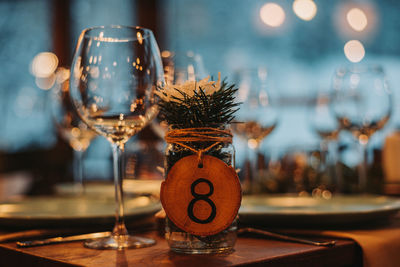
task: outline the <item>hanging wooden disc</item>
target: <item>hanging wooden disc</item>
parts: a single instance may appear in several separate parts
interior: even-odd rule
[[[169,219],[177,226],[181,229],[191,234],[203,236],[214,235],[226,229],[233,221],[237,215],[241,201],[241,188],[238,177],[234,169],[216,157],[204,155],[202,161],[203,165],[199,167],[198,155],[192,155],[183,158],[173,165],[168,174],[166,180],[162,183],[160,195],[163,207]]]

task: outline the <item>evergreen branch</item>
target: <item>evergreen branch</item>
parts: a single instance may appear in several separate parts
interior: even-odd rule
[[[235,94],[238,89],[233,85],[228,85],[224,79],[220,89],[209,95],[201,88],[197,91],[193,91],[193,96],[190,96],[184,92],[176,89],[182,97],[171,96],[172,101],[166,101],[160,98],[159,106],[161,119],[165,120],[170,125],[174,125],[179,128],[205,127],[209,126],[214,127],[229,123],[234,119],[234,115],[238,109],[239,103],[235,103]]]

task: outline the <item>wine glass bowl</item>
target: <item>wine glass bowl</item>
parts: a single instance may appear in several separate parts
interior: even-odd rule
[[[57,127],[61,135],[69,144],[75,151],[80,151],[84,152],[89,146],[92,139],[96,136],[95,132],[88,127],[79,117],[75,110],[73,108],[71,100],[69,96],[69,81],[67,80],[63,82],[62,81],[60,89],[55,92],[56,96],[56,101],[52,102],[57,105],[56,109],[58,109],[54,115]]]
[[[80,41],[85,49],[79,50],[74,63],[74,71],[71,73],[76,90],[72,91],[72,97],[79,114],[87,124],[112,142],[123,144],[132,136],[141,130],[157,113],[157,107],[154,96],[155,85],[154,80],[159,79],[161,64],[158,58],[156,63],[153,55],[154,51],[147,43],[154,39],[148,30],[140,28],[118,27],[94,28],[87,30]],[[120,36],[115,32],[120,31]],[[110,33],[106,38],[105,33]]]
[[[164,67],[165,79],[168,84],[182,84],[188,81],[198,81],[204,78],[208,75],[203,63],[202,56],[192,51],[188,51],[184,53],[179,52],[177,53],[169,51],[163,51],[162,56]]]
[[[238,82],[239,91],[238,89],[237,101],[241,103],[240,109],[237,113],[235,123],[232,124],[233,131],[241,138],[246,141],[249,148],[258,149],[261,143],[275,128],[278,122],[278,112],[273,102],[275,100],[271,96],[271,89],[267,79],[267,70],[264,68],[257,68],[259,69],[244,70],[239,73]]]
[[[164,80],[161,59],[157,44],[151,31],[145,28],[120,26],[106,26],[86,29],[81,33],[74,56],[71,72],[70,85],[70,94],[75,108],[82,119],[88,126],[107,139],[111,143],[113,151],[113,159],[116,206],[116,223],[111,237],[99,240],[87,241],[85,247],[100,249],[117,249],[145,247],[155,244],[154,240],[129,235],[124,222],[123,199],[122,181],[124,172],[123,156],[124,146],[128,139],[139,132],[143,128],[157,115],[158,109],[154,92],[159,87],[163,86]]]
[[[318,92],[317,96],[315,100],[315,104],[312,108],[312,114],[309,116],[310,120],[310,125],[312,129],[322,140],[327,141],[332,141],[337,140],[340,130],[339,123],[331,111],[330,105],[332,100],[332,95],[327,92]]]
[[[258,148],[261,143],[264,139],[267,136],[273,131],[276,125],[275,123],[270,124],[272,125],[266,126],[262,126],[262,124],[254,120],[248,120],[250,121],[242,122],[236,122],[233,127],[235,132],[239,135],[238,136],[246,140],[247,140],[247,145],[251,148]]]
[[[341,68],[337,70],[334,78],[333,87],[335,92],[334,96],[335,98],[332,107],[338,121],[340,125],[341,129],[349,130],[361,144],[367,144],[371,136],[377,131],[383,128],[390,118],[392,110],[392,102],[391,93],[388,87],[384,72],[382,66],[353,66],[346,68]]]
[[[75,151],[83,152],[86,151],[90,144],[92,140],[96,135],[87,125],[82,122],[80,122],[76,125],[74,126],[75,123],[71,123],[65,122],[69,124],[64,126],[60,126],[60,133],[73,149]]]

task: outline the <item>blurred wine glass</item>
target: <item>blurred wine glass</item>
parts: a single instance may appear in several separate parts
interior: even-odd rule
[[[179,85],[184,83],[188,81],[198,81],[205,78],[209,75],[205,69],[201,55],[198,54],[191,51],[188,51],[184,53],[177,53],[170,51],[164,50],[161,54],[163,64],[164,74],[166,84],[173,85]],[[161,120],[158,116],[151,122],[151,127],[156,134],[161,138],[164,138],[165,134],[168,130],[168,126],[166,122]]]
[[[245,160],[243,174],[244,172],[243,185],[244,191],[254,192],[252,187],[254,183],[253,178],[253,170],[261,170],[262,166],[252,166],[251,162],[261,162],[262,153],[259,151],[261,143],[275,128],[278,122],[278,112],[276,102],[276,97],[272,93],[272,89],[268,77],[267,69],[263,67],[243,70],[237,73],[236,82],[239,89],[237,95],[237,102],[242,103],[236,115],[236,119],[231,126],[235,134],[246,143]],[[253,154],[248,152],[253,150]],[[255,159],[251,159],[255,156]]]
[[[54,121],[58,132],[63,139],[70,145],[73,150],[73,167],[74,191],[77,193],[82,193],[85,191],[84,182],[84,178],[83,157],[92,140],[96,135],[79,117],[73,107],[69,94],[69,70],[64,68],[59,68],[56,74],[57,80],[56,85],[53,90],[52,112],[53,121]]]
[[[390,118],[392,110],[392,96],[388,86],[384,71],[381,66],[354,66],[339,68],[336,72],[333,80],[334,98],[332,102],[332,109],[342,129],[350,131],[359,143],[363,158],[362,162],[359,166],[359,192],[366,192],[368,180],[367,172],[368,162],[368,153],[367,146],[372,135],[384,127]]]
[[[147,247],[156,244],[153,239],[134,236],[129,235],[124,222],[123,189],[124,166],[123,157],[126,142],[140,131],[157,115],[158,109],[155,94],[155,90],[164,84],[162,64],[159,50],[153,34],[150,30],[139,27],[113,26],[105,26],[86,29],[80,35],[75,52],[70,77],[70,94],[74,107],[83,121],[98,133],[106,138],[111,144],[113,152],[114,181],[116,206],[116,222],[111,236],[107,238],[85,241],[85,247],[100,249],[118,249]]]
[[[184,53],[179,52],[163,51],[162,53],[162,57],[164,68],[165,80],[167,84],[182,84],[188,81],[198,81],[208,76],[209,75],[204,67],[203,60],[201,55],[192,51],[188,51]]]
[[[236,120],[233,124],[232,127],[235,133],[241,138],[246,141],[248,147],[257,151],[259,149],[261,142],[276,128],[278,121],[278,113],[275,101],[276,99],[273,98],[267,77],[267,69],[259,67],[261,68],[250,70],[243,70],[238,75],[238,89],[237,101],[242,103],[239,110],[236,114]]]
[[[311,113],[309,117],[308,115],[310,128],[318,135],[321,140],[320,147],[320,156],[319,173],[323,176],[321,181],[327,185],[335,187],[335,191],[341,192],[342,183],[340,171],[338,164],[337,153],[338,155],[338,147],[337,142],[340,130],[338,121],[332,112],[330,106],[332,99],[332,90],[319,89],[314,103],[311,108]]]

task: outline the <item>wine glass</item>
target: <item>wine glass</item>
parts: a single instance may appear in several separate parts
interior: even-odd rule
[[[360,192],[365,192],[367,188],[368,144],[371,137],[375,132],[383,128],[389,120],[392,110],[392,96],[388,86],[384,71],[381,66],[361,66],[354,65],[347,67],[339,68],[336,72],[333,80],[334,98],[331,104],[332,109],[339,123],[341,129],[350,131],[357,140],[360,146],[363,159],[359,167],[359,188]]]
[[[190,51],[183,53],[177,53],[170,51],[165,50],[161,54],[163,63],[164,71],[164,75],[166,84],[173,85],[178,85],[183,84],[188,81],[199,81],[205,78],[209,75],[208,74],[204,66],[203,61],[201,55]],[[152,121],[151,126],[152,130],[161,138],[164,138],[165,134],[168,129],[168,124],[164,121],[157,117]]]
[[[129,235],[124,222],[123,194],[122,181],[124,172],[123,157],[124,146],[128,139],[139,132],[143,128],[155,117],[158,111],[155,94],[156,87],[163,86],[164,81],[162,64],[158,47],[152,32],[146,28],[121,26],[104,26],[85,29],[80,35],[75,52],[71,71],[70,84],[70,94],[75,108],[82,119],[86,124],[108,140],[111,144],[113,152],[113,158],[116,210],[116,223],[111,236],[103,239],[87,241],[84,246],[91,248],[102,249],[117,249],[146,247],[155,244],[155,240]]]
[[[202,56],[192,51],[188,51],[184,53],[176,53],[169,51],[162,51],[162,59],[164,64],[164,68],[165,78],[167,84],[182,84],[188,81],[198,81],[206,77],[208,74],[204,66]]]
[[[278,113],[276,103],[276,99],[272,93],[272,89],[268,77],[267,69],[263,67],[253,69],[248,69],[240,71],[237,76],[237,82],[238,88],[237,101],[241,103],[240,108],[236,114],[236,120],[231,124],[232,129],[238,137],[246,142],[243,176],[244,183],[243,184],[244,191],[253,191],[254,177],[259,177],[263,167],[258,163],[263,162],[263,155],[259,152],[260,146],[264,139],[276,128],[278,121]],[[257,162],[257,166],[252,166],[251,162]],[[251,160],[252,155],[257,158]],[[255,167],[256,173],[252,172]]]
[[[278,120],[278,114],[274,100],[276,100],[272,97],[270,85],[267,78],[267,72],[266,68],[260,67],[260,68],[248,70],[244,70],[239,73],[238,83],[239,91],[238,89],[237,101],[242,103],[237,113],[235,123],[233,123],[232,128],[238,136],[246,141],[248,147],[257,151],[265,137],[267,137],[276,127]]]
[[[330,108],[330,104],[332,100],[332,89],[320,89],[317,93],[314,103],[311,108],[311,114],[308,116],[310,128],[321,138],[321,150],[319,171],[327,181],[323,181],[331,185],[335,185],[337,191],[340,191],[342,184],[340,171],[337,165],[337,155],[338,149],[337,142],[340,130],[338,121],[332,113]]]
[[[69,69],[61,68],[56,72],[57,80],[57,85],[54,89],[52,97],[51,106],[53,120],[60,135],[70,145],[73,150],[73,167],[74,191],[78,193],[82,193],[85,191],[84,186],[83,161],[83,157],[92,140],[97,134],[87,126],[79,117],[73,107],[69,94]]]

